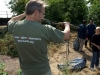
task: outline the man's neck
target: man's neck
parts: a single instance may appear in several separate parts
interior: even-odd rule
[[[93,23],[90,23],[90,25],[93,25]]]
[[[30,15],[28,16],[26,16],[26,20],[34,21],[38,21]]]

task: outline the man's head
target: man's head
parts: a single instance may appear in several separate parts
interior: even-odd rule
[[[34,20],[40,22],[41,22],[43,17],[44,17],[45,13],[45,7],[42,1],[36,0],[31,0],[26,4],[25,8],[26,16],[26,20],[28,18],[30,20]]]
[[[85,25],[86,23],[86,19],[85,21],[84,19],[82,23]]]
[[[90,20],[90,24],[93,24],[93,20]]]

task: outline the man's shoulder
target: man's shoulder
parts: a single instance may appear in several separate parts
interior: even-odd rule
[[[89,28],[93,27],[93,25],[92,27],[90,23],[89,25],[88,23],[87,28]]]
[[[89,24],[86,26],[91,26],[91,24]],[[92,26],[95,26],[95,24],[92,24]]]
[[[89,25],[91,24],[87,24],[87,27],[91,26]]]
[[[79,27],[86,27],[86,25],[80,24]]]
[[[96,27],[95,23],[94,25],[93,23],[94,27]]]
[[[19,22],[17,21],[8,21],[8,24]]]
[[[76,28],[80,31],[83,27],[82,24],[81,24]]]
[[[94,22],[93,25],[95,25]]]
[[[83,25],[84,24],[80,24],[79,27],[82,27]]]
[[[10,21],[9,20],[8,25],[13,25],[20,24],[24,23],[24,20],[19,20],[21,21],[17,20],[14,20],[16,21]]]
[[[41,26],[51,29],[55,29],[56,28],[50,25],[46,24]]]

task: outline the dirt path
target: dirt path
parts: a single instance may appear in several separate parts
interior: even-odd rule
[[[4,55],[0,55],[0,59],[5,65],[5,71],[8,72],[8,75],[15,75],[16,71],[19,70],[19,63],[18,58],[12,58],[8,56]]]

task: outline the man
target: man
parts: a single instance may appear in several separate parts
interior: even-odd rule
[[[79,50],[81,52],[83,52],[82,48],[83,50],[83,46],[86,38],[87,31],[86,30],[86,20],[83,20],[82,24],[79,25],[78,30],[78,36],[80,45]]]
[[[87,47],[87,43],[89,40],[89,45],[91,48],[91,38],[95,32],[96,26],[97,25],[93,24],[93,20],[90,20],[90,23],[88,24],[86,28],[87,28],[87,38],[88,38],[85,42],[85,47]]]
[[[51,72],[49,64],[48,53],[47,55],[48,51],[47,46],[48,42],[62,43],[64,39],[65,40],[69,39],[70,33],[70,27],[68,22],[64,22],[65,27],[64,31],[57,30],[57,29],[49,25],[42,25],[41,23],[42,19],[44,16],[45,12],[45,8],[43,2],[30,0],[26,5],[25,9],[25,13],[22,14],[14,17],[9,20],[8,24],[8,28],[9,32],[13,34],[14,40],[15,43],[18,50],[19,56],[20,67],[21,67],[23,75],[51,75]],[[20,20],[25,17],[26,17],[24,20]]]

